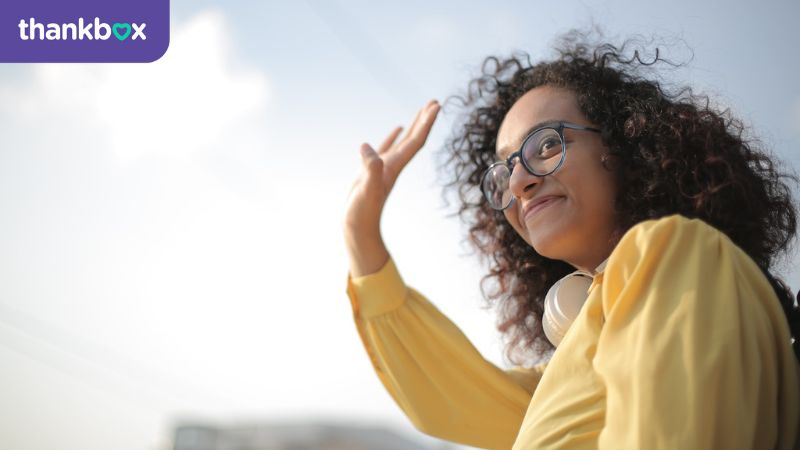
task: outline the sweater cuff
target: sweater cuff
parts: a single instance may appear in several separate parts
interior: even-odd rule
[[[355,315],[366,319],[387,313],[399,307],[404,303],[407,289],[395,265],[391,255],[385,265],[376,272],[353,278],[348,271],[347,291]]]

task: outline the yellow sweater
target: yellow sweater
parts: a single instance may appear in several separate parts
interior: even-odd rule
[[[800,449],[800,368],[791,349],[789,329],[774,291],[753,260],[718,230],[701,221],[676,215],[640,223],[629,230],[612,252],[604,272],[594,278],[587,301],[549,362],[532,368],[501,369],[484,359],[458,328],[417,291],[404,283],[392,259],[377,272],[348,280],[347,289],[359,333],[375,370],[384,386],[418,429],[431,435],[472,446],[495,449]]]

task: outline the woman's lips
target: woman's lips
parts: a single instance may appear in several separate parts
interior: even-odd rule
[[[539,203],[534,206],[527,212],[523,218],[523,221],[527,221],[540,211],[545,208],[546,208],[556,202],[563,200],[563,197],[550,197]]]

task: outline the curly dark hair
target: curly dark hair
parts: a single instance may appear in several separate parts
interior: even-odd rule
[[[615,202],[619,236],[640,221],[676,214],[700,219],[723,232],[758,264],[771,283],[783,307],[793,337],[795,354],[800,358],[800,315],[788,286],[771,272],[780,255],[785,255],[796,233],[797,215],[789,184],[799,181],[795,173],[783,171],[776,158],[755,139],[747,136],[747,127],[728,110],[715,109],[707,95],[696,94],[689,88],[671,89],[656,77],[646,77],[658,62],[674,68],[682,66],[661,57],[657,48],[653,57],[642,58],[638,49],[649,44],[640,38],[629,39],[620,46],[593,42],[590,33],[572,30],[556,40],[557,58],[532,65],[528,53],[516,53],[505,59],[489,56],[483,61],[481,75],[471,80],[465,95],[449,96],[445,104],[458,100],[465,112],[443,149],[444,160],[439,167],[445,177],[444,196],[454,190],[461,203],[456,214],[469,226],[468,240],[490,268],[481,281],[481,289],[489,305],[498,306],[498,328],[506,340],[505,356],[514,363],[535,362],[554,349],[545,337],[540,321],[545,293],[554,282],[575,269],[567,263],[543,257],[521,238],[501,212],[491,209],[481,196],[480,179],[485,169],[496,160],[495,147],[500,124],[513,104],[530,89],[544,85],[565,88],[575,93],[580,109],[589,120],[600,127],[611,158],[603,162],[614,173],[620,189]],[[495,289],[487,294],[483,284],[493,280]]]

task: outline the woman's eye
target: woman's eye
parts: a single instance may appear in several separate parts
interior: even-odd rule
[[[542,142],[539,147],[540,149],[539,154],[542,156],[550,156],[556,152],[560,152],[560,142],[554,139],[549,139]]]

